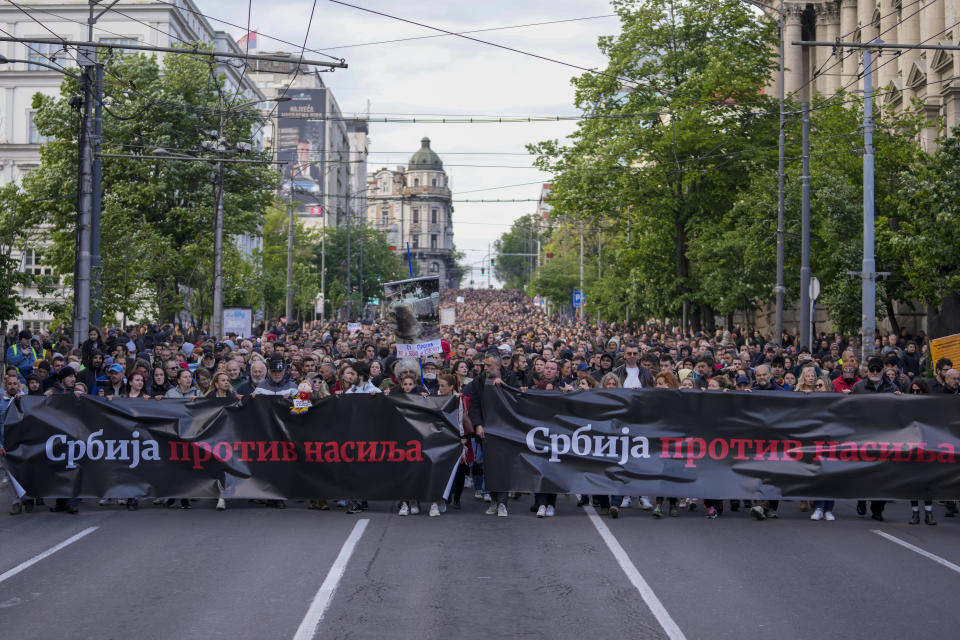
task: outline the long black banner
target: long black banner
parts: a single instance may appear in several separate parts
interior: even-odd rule
[[[482,398],[487,443],[484,449],[487,489],[560,493],[759,499],[798,498],[955,499],[960,497],[960,471],[955,453],[960,446],[960,400],[956,396],[922,397],[881,394],[862,395],[680,391],[655,389],[586,391],[563,394],[552,392],[516,392],[488,385]]]
[[[160,497],[437,499],[442,495],[461,452],[457,423],[457,398],[357,394],[325,399],[311,407],[293,408],[291,400],[272,397],[249,398],[242,401],[212,400],[146,400],[64,396],[19,398],[10,406],[4,426],[5,466],[30,497]]]

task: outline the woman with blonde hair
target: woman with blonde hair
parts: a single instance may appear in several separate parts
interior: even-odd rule
[[[237,396],[233,391],[228,375],[224,372],[216,372],[213,376],[205,397],[228,398],[233,398]]]
[[[618,376],[611,372],[606,374],[601,378],[599,387],[605,389],[612,388],[622,388],[622,385]]]
[[[817,391],[817,383],[818,379],[815,367],[811,366],[806,366],[801,371],[796,383],[795,391],[798,392],[809,393]]]

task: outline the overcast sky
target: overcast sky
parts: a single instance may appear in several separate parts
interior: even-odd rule
[[[395,114],[505,115],[575,115],[571,79],[579,70],[453,36],[362,46],[346,46],[395,39],[435,35],[439,32],[322,0],[318,0],[306,46],[345,58],[350,68],[323,75],[345,114],[366,113],[368,99],[372,118]],[[569,135],[575,122],[479,124],[427,124],[375,123],[370,125],[371,153],[367,171],[404,164],[419,147],[421,137],[428,136],[450,175],[454,199],[537,199],[541,182],[549,182],[549,176],[533,168],[524,144]],[[347,0],[352,4],[455,32],[608,15],[613,11],[605,0],[487,0],[483,2],[406,0]],[[597,46],[598,36],[618,33],[619,23],[616,17],[601,18],[477,33],[470,36],[586,67],[604,66]],[[455,245],[466,253],[466,261],[479,264],[490,244],[519,216],[533,212],[537,203],[454,203]],[[250,26],[258,31],[258,51],[295,49],[265,37],[272,36],[302,44],[313,0],[253,0]],[[239,0],[196,0],[202,13],[243,26],[247,21],[247,4]],[[211,20],[212,27],[226,30],[239,39],[245,31]],[[494,165],[518,168],[467,167],[461,165]],[[496,187],[532,183],[507,189]]]

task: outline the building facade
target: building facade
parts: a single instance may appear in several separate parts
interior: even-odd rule
[[[784,2],[785,93],[799,101],[809,100],[815,91],[828,96],[842,88],[849,92],[863,90],[863,50],[825,47],[801,47],[791,43],[800,40],[870,42],[878,38],[888,44],[956,45],[960,33],[960,0],[814,0],[805,2]],[[921,143],[927,151],[934,151],[940,117],[948,130],[960,123],[960,51],[904,50],[884,50],[873,62],[874,88],[878,105],[891,105],[898,109],[909,107],[914,99],[920,100],[931,125],[921,133]],[[777,95],[779,79],[775,73],[771,83],[772,95]],[[777,19],[777,13],[767,11],[772,18]]]
[[[40,146],[45,141],[34,125],[33,94],[58,95],[64,74],[35,64],[40,62],[69,69],[77,66],[75,48],[43,43],[0,42],[0,53],[8,62],[0,65],[0,184],[19,183],[28,172],[40,165]],[[169,47],[186,42],[202,42],[211,44],[215,50],[243,53],[230,35],[211,26],[193,0],[173,0],[166,2],[147,0],[121,0],[99,17],[93,31],[94,41],[114,45],[133,44]],[[0,4],[0,33],[6,36],[25,39],[58,37],[71,41],[87,41],[89,0],[33,0],[21,10],[9,3]],[[216,69],[225,76],[227,87],[238,95],[240,100],[261,101],[264,97],[240,66],[218,62]],[[19,256],[22,271],[51,275],[52,269],[43,262],[43,239],[46,234],[36,233],[39,245],[26,248]],[[53,320],[46,312],[26,310],[15,322],[21,326],[38,330]],[[54,301],[40,297],[36,290],[26,289],[21,295],[44,302]],[[241,248],[257,244],[253,238],[242,237],[234,239]],[[57,295],[67,297],[71,293],[65,289]]]
[[[281,195],[289,199],[304,223],[313,226],[346,224],[348,215],[355,221],[361,220],[366,208],[366,164],[368,151],[367,120],[344,117],[332,91],[312,68],[298,68],[297,56],[289,52],[269,52],[256,50],[256,38],[240,39],[250,52],[290,58],[290,62],[254,61],[249,76],[259,90],[269,99],[280,97],[290,98],[273,108],[272,102],[265,105],[272,116],[264,132],[266,145],[273,149],[277,160],[285,162]]]
[[[429,138],[423,138],[419,149],[411,157],[406,167],[398,166],[394,170],[382,168],[372,173],[368,179],[367,198],[367,224],[384,232],[394,251],[406,257],[408,248],[419,269],[415,276],[438,275],[443,288],[459,287],[454,254],[452,214],[453,210],[450,182],[439,156],[431,149]]]

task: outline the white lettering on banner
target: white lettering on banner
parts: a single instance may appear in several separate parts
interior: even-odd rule
[[[60,434],[49,437],[45,444],[45,452],[47,459],[56,462],[66,462],[65,468],[70,469],[78,468],[76,462],[85,458],[89,460],[118,460],[130,463],[129,468],[136,468],[142,460],[160,461],[159,445],[156,440],[141,440],[139,431],[132,431],[132,439],[112,440],[114,439],[100,440],[104,430],[100,429],[90,434],[86,440],[68,440],[66,435]],[[58,444],[66,447],[66,452],[61,449]]]
[[[398,358],[409,357],[418,357],[438,353],[442,353],[441,341],[438,339],[427,342],[414,344],[408,344],[396,343],[396,354]]]
[[[526,446],[530,451],[543,454],[550,453],[549,462],[560,462],[562,455],[569,453],[579,457],[599,457],[616,459],[621,466],[631,458],[649,458],[649,440],[643,436],[630,436],[629,427],[620,428],[621,436],[589,434],[593,426],[588,424],[575,430],[572,435],[551,433],[548,427],[537,427],[528,431],[526,435]],[[542,443],[538,445],[538,436]],[[549,444],[541,441],[548,440]]]

